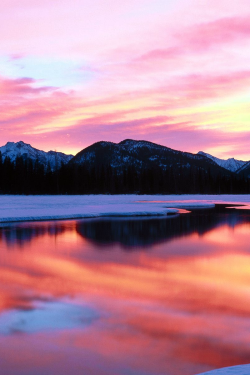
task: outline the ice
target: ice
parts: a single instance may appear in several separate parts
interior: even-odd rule
[[[106,216],[129,216],[166,215],[169,213],[176,213],[177,209],[169,209],[161,203],[144,203],[134,202],[134,198],[111,196],[103,196],[99,195],[97,196],[0,196],[0,222],[26,221],[41,220],[64,219],[69,219],[84,218]]]
[[[250,197],[247,195],[217,195],[213,196],[205,195],[110,195],[56,196],[26,196],[0,195],[0,222],[28,221],[62,219],[71,219],[95,217],[108,216],[147,216],[164,215],[178,213],[178,209],[193,209],[214,207],[215,203],[243,204],[250,205]]]
[[[223,368],[207,372],[198,375],[249,375],[250,373],[250,364],[248,365],[243,365],[231,367]]]

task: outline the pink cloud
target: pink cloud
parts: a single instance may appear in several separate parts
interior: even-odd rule
[[[5,79],[1,78],[0,82],[1,102],[0,106],[1,114],[0,124],[2,145],[3,144],[8,141],[15,141],[27,139],[27,134],[34,133],[35,129],[40,126],[45,126],[66,113],[72,111],[79,105],[72,92],[67,93],[60,91],[56,88],[44,86],[37,86],[38,82],[31,78]]]
[[[190,75],[179,78],[157,89],[143,90],[132,93],[122,93],[116,97],[108,97],[97,100],[83,101],[73,93],[64,93],[53,88],[33,87],[38,84],[34,79],[24,78],[14,80],[4,79],[0,82],[5,100],[1,107],[1,116],[0,125],[4,141],[22,140],[32,144],[36,147],[47,149],[55,148],[70,152],[76,152],[96,141],[103,140],[118,142],[126,138],[144,139],[162,144],[175,149],[180,149],[184,151],[196,152],[200,150],[208,151],[215,145],[226,145],[232,148],[236,154],[247,154],[248,145],[246,141],[248,134],[234,133],[234,136],[226,133],[208,129],[199,129],[198,122],[212,115],[204,113],[198,116],[194,113],[188,116],[166,115],[166,108],[170,111],[175,108],[191,107],[205,100],[215,99],[247,88],[250,82],[250,71],[243,71],[231,74],[219,75]],[[80,109],[94,112],[83,120],[69,122],[65,129],[60,128],[60,116],[69,116],[76,109]],[[153,105],[124,109],[112,109],[112,104],[127,102],[132,104],[134,98],[147,102],[151,101]],[[58,119],[59,128],[53,131],[52,129],[44,130],[41,135],[36,134],[36,127],[44,126]],[[108,106],[104,113],[97,111],[95,106]],[[235,139],[240,146],[236,148]],[[150,116],[146,115],[147,111],[151,111]],[[221,117],[224,114],[216,114]]]
[[[236,42],[243,41],[250,38],[250,17],[233,17],[229,18],[221,18],[211,22],[193,26],[186,30],[184,28],[183,32],[178,35],[182,43],[184,49],[190,48],[192,50],[201,51],[215,46],[219,46],[233,42],[238,41]]]
[[[77,1],[69,7],[69,0],[63,0],[51,7],[51,2],[46,0],[42,4],[36,0],[4,0],[1,10],[1,47],[12,65],[7,74],[19,64],[13,62],[25,56],[26,62],[35,57],[39,62],[39,56],[48,61],[54,56],[65,61],[71,60],[91,74],[77,84],[77,93],[68,92],[66,80],[63,90],[42,84],[35,66],[30,67],[37,78],[0,78],[1,108],[1,137],[4,141],[24,139],[46,149],[55,147],[51,134],[56,135],[57,148],[77,150],[101,139],[118,141],[127,138],[143,138],[163,143],[167,146],[191,151],[222,142],[220,134],[213,131],[205,133],[197,130],[200,123],[204,124],[209,116],[209,124],[221,123],[226,129],[228,118],[227,113],[201,112],[198,107],[207,103],[211,105],[227,98],[247,94],[250,81],[249,63],[250,57],[247,47],[250,35],[249,3],[245,0],[237,1],[215,0],[205,4],[197,0],[174,2],[151,2],[143,0],[126,2],[109,0],[105,4],[99,0],[93,3],[89,0],[84,3]],[[239,146],[233,145],[230,134],[223,133],[227,142],[238,154],[242,144],[246,148],[243,138],[238,137]],[[52,120],[55,127],[54,131],[35,135],[36,127],[48,127]],[[61,115],[66,119],[67,127],[61,130]],[[201,134],[207,134],[207,141],[203,140]],[[179,115],[175,114],[179,108],[183,112]],[[185,137],[190,141],[185,145]],[[78,110],[77,116],[73,115]]]
[[[159,48],[152,49],[132,59],[127,65],[129,69],[133,70],[133,69],[145,71],[157,69],[160,67],[164,69],[163,63],[172,68],[185,64],[187,58],[195,55],[197,59],[197,54],[211,54],[210,48],[217,48],[217,53],[221,53],[218,49],[220,47],[227,46],[234,43],[241,44],[245,43],[250,37],[250,17],[239,17],[218,18],[214,21],[206,22],[199,24],[193,24],[183,27],[181,32],[174,33],[174,40],[166,40],[166,44]]]
[[[233,95],[238,92],[244,92],[244,90],[248,90],[250,81],[250,71],[241,71],[224,74],[215,75],[217,74],[206,75],[196,74],[180,77],[173,82],[168,85],[168,88],[172,94],[178,93],[182,97],[186,97],[188,101],[184,104],[188,105],[188,102],[192,103],[194,101],[199,102],[206,99],[222,97],[224,98],[228,96]],[[164,91],[164,87],[162,90]]]
[[[151,141],[175,149],[195,153],[199,151],[211,152],[214,154],[211,150],[215,147],[222,150],[226,147],[229,151],[226,153],[217,151],[215,156],[228,158],[237,156],[247,161],[249,150],[250,135],[249,132],[238,132],[228,133],[219,129],[199,128],[195,123],[189,122],[177,122],[178,116],[176,119],[169,117],[138,118],[133,120],[122,121],[112,120],[110,115],[109,119],[104,117],[99,117],[95,123],[95,118],[87,119],[79,122],[70,128],[70,130],[66,128],[57,130],[49,134],[49,139],[56,139],[61,148],[73,149],[77,152],[86,147],[92,143],[102,140],[107,141],[119,142],[126,138]]]
[[[163,60],[176,58],[182,54],[182,52],[180,48],[176,46],[177,47],[171,47],[164,49],[155,49],[148,52],[144,54],[139,57],[134,59],[134,62],[145,62],[155,60]]]
[[[0,92],[2,97],[7,95],[8,96],[22,95],[31,94],[37,94],[48,91],[54,91],[57,89],[53,87],[44,86],[36,87],[32,86],[37,83],[34,79],[26,77],[22,77],[24,78],[8,79],[4,78],[0,78]]]

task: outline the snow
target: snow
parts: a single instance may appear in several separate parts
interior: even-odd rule
[[[65,219],[69,219],[111,216],[153,216],[158,215],[163,216],[169,214],[177,214],[179,209],[188,209],[211,208],[217,203],[222,203],[230,205],[235,204],[242,204],[250,206],[250,195],[98,195],[76,196],[22,196],[0,195],[0,223],[8,222],[23,221]],[[205,372],[198,375],[250,375],[250,365],[242,365]]]
[[[230,171],[235,172],[239,170],[240,168],[244,167],[244,165],[248,163],[244,161],[235,159],[234,158],[230,158],[226,160],[215,157],[207,153],[200,151],[199,150],[198,155],[202,155],[212,160],[217,164],[222,167]]]
[[[250,197],[247,195],[223,195],[219,196],[199,195],[100,195],[74,196],[22,196],[0,195],[0,222],[29,221],[42,220],[71,219],[97,217],[120,216],[163,216],[169,214],[177,214],[179,209],[190,209],[209,208],[214,207],[215,203],[242,204],[250,205]]]
[[[198,375],[249,375],[250,373],[250,364],[248,365],[243,365],[231,367],[223,368],[207,372]]]
[[[91,151],[93,152],[89,152],[86,154],[82,155],[80,159],[80,163],[83,163],[85,161],[93,161],[95,157],[95,152]]]
[[[162,149],[162,147],[169,150],[169,148],[151,142],[140,140],[139,141],[131,139],[126,139],[117,144],[118,145],[123,147],[121,148],[128,149],[128,148],[131,150],[138,150],[138,149],[146,147],[150,149]]]
[[[22,156],[24,159],[28,158],[34,161],[34,163],[37,160],[46,167],[50,162],[51,169],[54,170],[57,165],[61,165],[61,162],[68,163],[73,157],[73,155],[67,155],[60,152],[53,151],[45,152],[32,147],[32,146],[21,141],[17,142],[7,142],[5,146],[0,147],[0,151],[2,155],[3,160],[8,156],[12,162],[15,161],[18,156]]]

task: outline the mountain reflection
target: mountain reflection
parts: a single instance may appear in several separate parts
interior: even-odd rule
[[[248,303],[250,282],[250,212],[218,207],[210,210],[199,211],[167,218],[152,218],[100,219],[8,224],[0,227],[0,353],[1,373],[15,375],[52,374],[63,375],[73,373],[107,375],[146,375],[192,375],[216,368],[235,365],[249,362],[250,307]]]
[[[84,222],[78,222],[76,226],[77,233],[86,239],[92,241],[98,246],[102,247],[111,245],[117,243],[126,248],[133,248],[149,246],[150,247],[155,244],[190,235],[194,233],[202,235],[222,225],[227,225],[233,228],[239,224],[250,222],[250,216],[244,216],[234,210],[229,213],[220,214],[213,211],[205,213],[193,213],[181,215],[172,218],[162,219],[157,218],[153,219],[133,219],[119,220],[115,219],[95,220]]]
[[[64,233],[64,232],[68,230],[72,230],[73,229],[68,227],[62,222],[59,223],[53,222],[49,223],[37,223],[17,224],[5,225],[0,228],[0,243],[5,243],[10,248],[14,246],[21,248],[25,247],[26,244],[30,242],[36,238],[45,236],[54,237]]]
[[[88,241],[99,248],[105,248],[117,244],[126,250],[140,248],[144,249],[153,245],[169,241],[194,234],[201,236],[223,225],[233,228],[238,225],[250,223],[250,212],[246,211],[231,209],[226,209],[218,205],[215,209],[182,214],[166,218],[112,218],[92,219],[75,221],[45,222],[5,225],[0,228],[0,242],[5,243],[8,248],[17,247],[21,249],[28,243],[40,237],[48,236],[58,238],[67,232],[74,232],[81,238]]]

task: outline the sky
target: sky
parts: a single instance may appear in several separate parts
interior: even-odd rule
[[[9,141],[16,142],[21,140],[39,149],[61,151],[74,154],[93,143],[101,140],[119,142],[128,138],[151,141],[176,149],[195,153],[201,150],[223,158],[233,157],[244,160],[250,160],[249,144],[250,140],[250,11],[249,0],[98,0],[1,0],[0,9],[0,114],[0,146]]]

